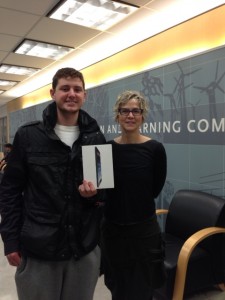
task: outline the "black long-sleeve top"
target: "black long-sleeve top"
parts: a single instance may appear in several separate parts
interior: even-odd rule
[[[106,220],[119,224],[135,224],[149,219],[155,212],[155,204],[154,199],[158,196],[162,189],[165,182],[167,170],[167,164],[166,153],[163,145],[155,140],[151,140],[138,144],[119,144],[114,141],[109,141],[108,143],[112,144],[115,188],[107,190],[107,196],[105,206],[105,216]]]

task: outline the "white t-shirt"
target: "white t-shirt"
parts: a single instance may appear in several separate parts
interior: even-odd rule
[[[67,126],[56,124],[55,129],[54,127],[55,132],[60,139],[66,144],[72,148],[74,141],[78,139],[80,133],[79,126]]]

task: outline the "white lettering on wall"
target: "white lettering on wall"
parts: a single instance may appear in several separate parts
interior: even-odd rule
[[[225,118],[221,118],[220,120],[213,118],[211,121],[206,119],[194,120],[192,119],[187,122],[186,127],[187,131],[194,134],[194,133],[219,132],[225,132]],[[185,124],[182,125],[181,121],[177,120],[172,122],[171,121],[165,122],[167,121],[159,122],[151,122],[149,123],[145,122],[140,129],[140,132],[144,134],[148,134],[155,133],[157,134],[162,133],[175,133],[177,134],[182,133],[182,129],[184,129]],[[100,126],[101,130],[103,133],[112,134],[120,134],[121,132],[120,126],[117,124],[111,124],[107,125],[102,125]],[[107,128],[106,132],[105,128]]]

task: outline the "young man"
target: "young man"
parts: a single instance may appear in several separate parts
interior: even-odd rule
[[[99,228],[101,217],[101,209],[97,204],[100,196],[96,191],[91,183],[83,181],[81,145],[101,144],[105,143],[105,139],[96,121],[81,109],[86,97],[85,86],[83,75],[77,70],[70,68],[64,68],[57,71],[53,78],[52,87],[50,91],[53,102],[43,111],[43,122],[37,121],[22,126],[16,133],[10,158],[0,186],[0,207],[1,219],[0,230],[4,246],[5,254],[10,265],[18,267],[15,276],[19,300],[91,300],[99,274],[100,263],[99,234]],[[82,197],[80,194],[78,188],[82,183]]]
[[[12,149],[12,144],[8,143],[4,144],[4,156],[0,161],[0,171],[2,171],[3,172],[5,167],[6,167],[10,154],[10,153]]]

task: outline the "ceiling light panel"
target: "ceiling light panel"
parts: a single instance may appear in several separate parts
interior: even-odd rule
[[[52,44],[48,43],[31,40],[24,40],[19,46],[19,47],[15,49],[14,53],[39,57],[53,59],[53,60],[57,60],[61,58],[73,50],[75,48]]]
[[[0,87],[5,87],[10,86],[11,87],[17,84],[19,82],[15,81],[1,80],[0,81]]]
[[[87,27],[104,31],[116,24],[138,9],[138,7],[136,6],[126,4],[107,0],[67,0],[51,13],[50,12],[49,17],[55,19],[80,25]]]
[[[16,66],[4,64],[3,64],[1,65],[0,66],[0,73],[14,74],[19,75],[27,75],[29,76],[33,74],[39,70],[40,69],[27,67],[20,66]]]

